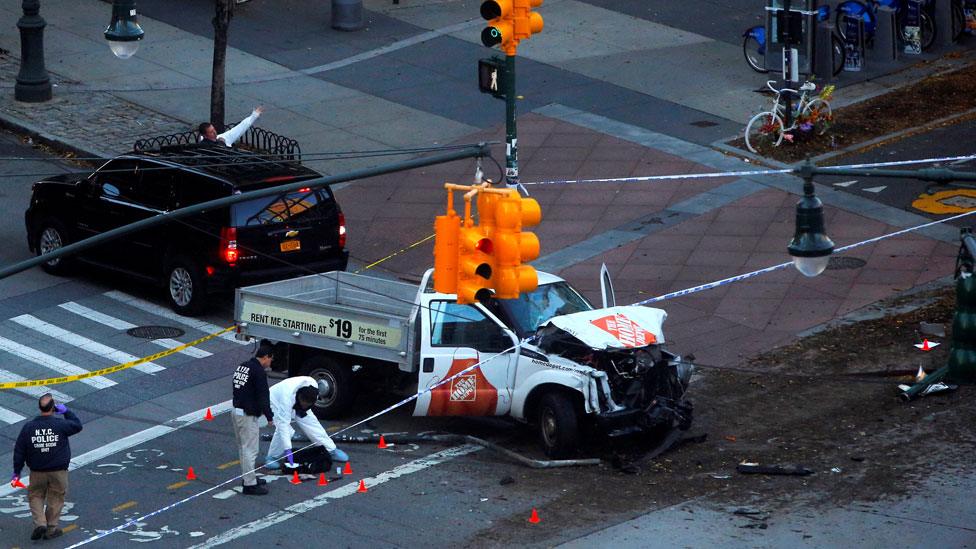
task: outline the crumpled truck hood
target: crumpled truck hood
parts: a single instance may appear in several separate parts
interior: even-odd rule
[[[667,314],[664,310],[641,306],[619,306],[575,313],[555,317],[546,322],[543,326],[551,324],[573,336],[594,350],[621,349],[629,349],[664,343],[664,338],[662,326]]]

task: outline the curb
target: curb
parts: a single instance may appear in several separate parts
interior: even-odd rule
[[[88,160],[94,163],[107,161],[117,155],[84,146],[71,140],[58,137],[48,133],[31,123],[5,113],[0,113],[0,126],[12,131],[30,136],[34,141],[48,146],[60,151],[68,152],[83,158],[94,158],[97,160]]]

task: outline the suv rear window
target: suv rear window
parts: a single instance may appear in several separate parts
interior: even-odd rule
[[[328,208],[321,207],[332,202],[331,197],[319,188],[314,190],[301,190],[275,196],[263,197],[234,204],[231,208],[232,224],[236,227],[277,224],[292,221],[301,221],[317,219],[323,219],[327,214]]]

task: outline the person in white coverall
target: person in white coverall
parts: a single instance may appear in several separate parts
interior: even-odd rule
[[[250,115],[232,128],[218,135],[215,128],[212,123],[206,122],[199,125],[198,130],[200,143],[220,143],[230,147],[251,127],[256,120],[264,111],[263,107],[259,106],[254,109]]]
[[[318,396],[319,388],[316,380],[308,376],[299,376],[286,379],[273,386],[270,390],[270,401],[275,429],[266,458],[265,468],[278,469],[282,467],[282,463],[287,461],[287,455],[292,448],[293,422],[298,425],[311,442],[322,446],[327,451],[334,461],[343,462],[348,461],[348,457],[343,451],[338,449],[319,421],[311,410]]]

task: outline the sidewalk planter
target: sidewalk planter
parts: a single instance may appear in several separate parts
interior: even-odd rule
[[[349,31],[360,30],[363,26],[363,7],[362,0],[331,0],[332,27],[338,30]]]

